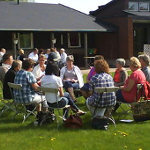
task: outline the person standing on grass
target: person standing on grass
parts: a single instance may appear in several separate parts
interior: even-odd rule
[[[59,64],[60,69],[61,68],[65,66],[66,65],[66,61],[67,55],[65,52],[65,49],[61,48],[60,50],[61,58]]]

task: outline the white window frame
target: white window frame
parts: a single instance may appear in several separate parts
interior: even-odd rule
[[[139,7],[139,3],[137,2],[129,2],[128,5],[128,10],[131,11],[138,11]],[[132,4],[130,3],[135,4],[137,5],[137,9],[133,10],[129,9],[129,5]]]
[[[139,11],[144,11],[148,12],[150,9],[149,8],[149,4],[150,6],[149,2],[139,2]],[[148,8],[147,10],[141,10],[140,8],[140,4],[143,4],[141,3],[145,4],[144,3],[147,4]]]
[[[78,33],[79,41],[78,40],[79,45],[75,46],[72,46],[70,40],[70,33],[68,33],[68,48],[81,48],[81,35],[82,34]]]
[[[31,32],[27,34],[31,34],[30,35],[31,39],[30,43],[31,41],[31,47],[21,47],[20,44],[20,33],[18,33],[18,40],[19,38],[18,44],[19,50],[20,48],[25,49],[33,49],[33,33]],[[28,33],[24,33],[26,34]]]

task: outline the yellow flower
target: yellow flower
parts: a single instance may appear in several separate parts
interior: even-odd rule
[[[142,150],[142,148],[137,149],[140,150]]]
[[[53,141],[57,139],[52,137],[50,140]]]
[[[114,133],[115,137],[117,134],[118,133]]]
[[[125,149],[129,148],[125,145],[124,148]]]

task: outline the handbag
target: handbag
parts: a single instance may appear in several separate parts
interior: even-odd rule
[[[81,128],[83,124],[82,121],[82,119],[76,114],[72,115],[71,115],[64,121],[64,125],[65,127],[74,129]]]
[[[142,101],[136,102],[131,104],[131,108],[133,115],[134,120],[138,122],[141,121],[143,121],[150,120],[150,101],[148,100],[144,100],[146,101]]]

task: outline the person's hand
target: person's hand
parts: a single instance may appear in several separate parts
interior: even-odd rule
[[[71,81],[75,83],[79,82],[77,81],[79,80],[72,79]]]

